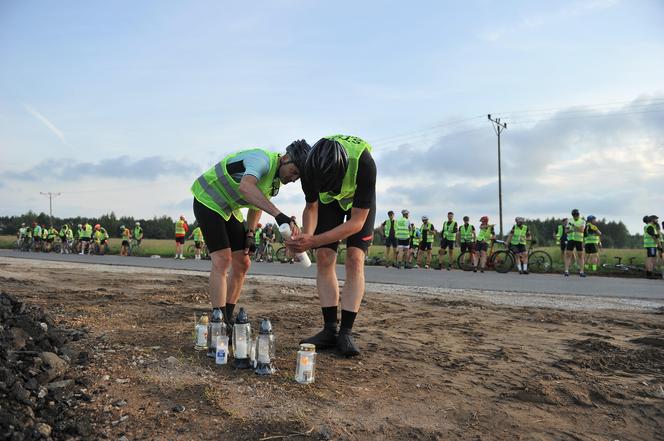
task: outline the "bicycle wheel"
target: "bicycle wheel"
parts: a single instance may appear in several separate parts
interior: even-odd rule
[[[544,251],[539,250],[531,253],[528,258],[528,268],[531,272],[540,273],[544,273],[552,271],[553,264],[552,259],[550,255]]]
[[[344,246],[343,248],[339,248],[337,252],[337,262],[339,263],[343,263],[345,262],[346,252],[346,247]]]
[[[62,243],[55,242],[52,246],[51,248],[52,252],[56,253],[60,253],[61,249],[62,249],[61,244]]]
[[[275,256],[276,256],[276,260],[282,263],[286,263],[289,261],[289,257],[288,257],[286,252],[287,250],[285,246],[283,246],[277,250]]]
[[[189,255],[195,255],[196,251],[196,248],[194,244],[192,244],[187,247],[186,252]]]
[[[459,255],[457,259],[457,267],[465,271],[470,271],[474,269],[474,253],[470,251],[465,251]]]
[[[513,269],[515,264],[513,253],[505,250],[501,250],[496,252],[491,255],[490,259],[490,263],[498,273],[507,273]]]

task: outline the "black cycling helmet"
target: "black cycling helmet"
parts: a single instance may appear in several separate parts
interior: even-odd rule
[[[310,183],[321,192],[326,192],[330,191],[339,192],[347,169],[349,160],[346,150],[338,141],[322,138],[313,146],[307,158],[304,173],[305,180]]]
[[[311,148],[308,143],[304,140],[297,140],[292,143],[286,148],[286,154],[290,157],[290,162],[295,164],[301,174],[306,162],[307,156]]]
[[[642,218],[643,223],[649,223],[650,221],[650,217],[651,216],[647,215]]]
[[[575,209],[572,210],[571,213],[573,216],[576,215],[578,216],[579,214],[579,210],[575,208]]]

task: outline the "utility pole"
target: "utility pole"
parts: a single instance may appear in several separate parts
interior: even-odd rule
[[[507,123],[501,123],[500,118],[492,118],[490,113],[487,116],[489,121],[491,121],[493,127],[497,135],[498,141],[498,173],[499,195],[499,207],[500,229],[500,238],[503,239],[504,238],[503,231],[503,223],[502,200],[502,187],[501,164],[501,148],[500,143],[501,135],[502,131],[507,128]]]
[[[52,200],[53,198],[61,195],[60,191],[56,193],[52,192],[40,192],[41,195],[48,196],[49,198],[49,206],[50,224],[51,228],[53,226],[52,205]]]

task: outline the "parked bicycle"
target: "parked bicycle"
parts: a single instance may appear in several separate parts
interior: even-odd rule
[[[644,272],[646,268],[635,265],[634,264],[635,257],[629,257],[629,264],[623,264],[622,262],[623,258],[619,256],[615,256],[616,263],[612,264],[608,263],[604,263],[600,266],[604,269],[625,272]]]
[[[205,242],[204,241],[201,245],[200,252],[201,259],[209,259],[209,251]],[[196,249],[195,244],[191,244],[186,248],[186,253],[189,255],[195,255],[196,253]]]
[[[488,270],[494,270],[499,273],[506,273],[515,268],[517,257],[504,241],[500,240],[496,240],[491,243],[486,264]],[[550,255],[546,252],[542,250],[533,250],[533,245],[537,242],[531,241],[528,250],[528,270],[534,273],[544,273],[552,271],[553,265],[553,261]],[[464,271],[470,271],[474,269],[474,257],[475,251],[466,251],[457,257],[457,266]],[[503,248],[494,252],[494,244]]]

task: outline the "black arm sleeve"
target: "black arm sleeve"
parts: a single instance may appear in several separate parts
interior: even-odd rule
[[[364,150],[359,159],[357,177],[357,188],[353,200],[353,207],[356,208],[366,209],[371,208],[372,204],[375,199],[375,191],[377,168],[369,150]]]

